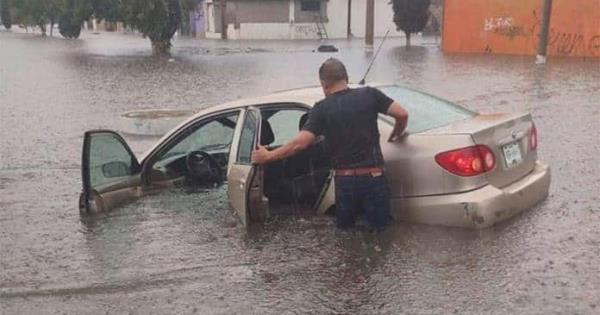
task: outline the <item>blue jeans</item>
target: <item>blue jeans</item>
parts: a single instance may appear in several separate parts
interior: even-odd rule
[[[390,221],[390,191],[387,179],[384,175],[374,177],[371,175],[363,175],[359,176],[335,176],[336,212],[337,228],[346,229],[353,226],[358,215],[362,212],[370,226],[377,231],[381,231],[385,229]]]

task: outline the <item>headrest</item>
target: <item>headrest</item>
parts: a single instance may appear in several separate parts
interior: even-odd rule
[[[299,122],[299,130],[303,130],[302,129],[308,120],[309,113],[307,112],[300,117]]]
[[[260,144],[264,146],[268,146],[274,142],[275,138],[273,131],[270,124],[267,120],[263,118],[261,122],[261,133]]]

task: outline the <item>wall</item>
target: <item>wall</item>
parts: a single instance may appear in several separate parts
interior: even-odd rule
[[[404,36],[404,33],[396,31],[396,26],[392,19],[394,14],[390,0],[375,0],[375,26],[374,33],[376,37],[382,37],[389,28],[390,32],[388,36],[392,37],[397,36]],[[352,13],[351,20],[352,24],[351,26],[352,34],[356,37],[365,37],[366,25],[366,0],[352,0]],[[347,2],[346,0],[341,1]]]
[[[228,39],[319,39],[316,23],[307,23],[305,18],[296,21],[300,7],[299,1],[295,0],[236,0],[227,0],[227,17],[230,22],[228,29]],[[347,38],[347,30],[348,0],[326,0],[324,12],[327,16],[324,24],[329,38]],[[397,32],[393,19],[393,11],[389,0],[375,0],[375,36],[380,37],[384,35],[387,29],[390,29],[390,36],[403,36],[402,32]],[[352,0],[351,28],[353,36],[361,38],[365,36],[366,16],[366,0]],[[207,14],[209,24],[218,20],[214,17],[216,10],[209,7]],[[214,27],[209,25],[208,29],[206,37],[215,38],[221,37],[216,32]],[[289,12],[287,20],[283,18],[283,11]],[[270,14],[269,12],[276,9],[277,14]],[[277,9],[273,6],[277,2]],[[208,0],[209,5],[213,0]]]
[[[537,48],[542,8],[542,0],[445,0],[443,34],[443,51],[448,52],[458,52],[475,53],[480,52],[506,54],[535,55]],[[552,10],[548,48],[548,54],[556,56],[577,56],[600,57],[600,0],[554,0]]]

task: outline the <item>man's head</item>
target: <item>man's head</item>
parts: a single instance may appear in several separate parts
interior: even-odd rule
[[[319,76],[322,87],[325,95],[327,96],[340,90],[347,88],[348,80],[348,75],[345,67],[343,63],[337,59],[333,58],[329,58],[320,66],[319,71]]]

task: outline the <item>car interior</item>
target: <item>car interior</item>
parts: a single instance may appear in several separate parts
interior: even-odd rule
[[[204,187],[222,183],[226,178],[229,152],[238,114],[218,118],[207,124],[203,124],[180,136],[180,140],[174,146],[167,149],[153,165],[151,177],[155,185],[182,185],[188,187]],[[315,205],[329,177],[331,165],[330,159],[326,152],[326,143],[322,136],[310,148],[294,156],[264,166],[264,193],[272,207],[285,212],[286,209],[307,209]],[[308,113],[304,110],[277,107],[261,109],[262,120],[260,143],[271,150],[286,144],[301,129],[308,119]]]
[[[294,156],[264,166],[264,194],[269,200],[270,206],[280,209],[306,209],[315,205],[326,183],[330,173],[331,161],[326,152],[325,138],[319,137],[315,143],[306,150]],[[274,145],[276,136],[272,127],[270,119],[277,111],[262,110],[263,119],[261,126],[261,145],[266,146],[270,149],[275,149],[284,143],[278,143]],[[298,132],[307,121],[308,113],[304,113],[296,123],[288,121],[287,128],[293,128],[293,133]]]
[[[190,187],[198,187],[211,186],[221,183],[225,180],[231,143],[238,116],[236,112],[215,119],[192,128],[184,134],[180,135],[178,140],[160,156],[152,166],[151,181],[156,185],[182,185]]]

